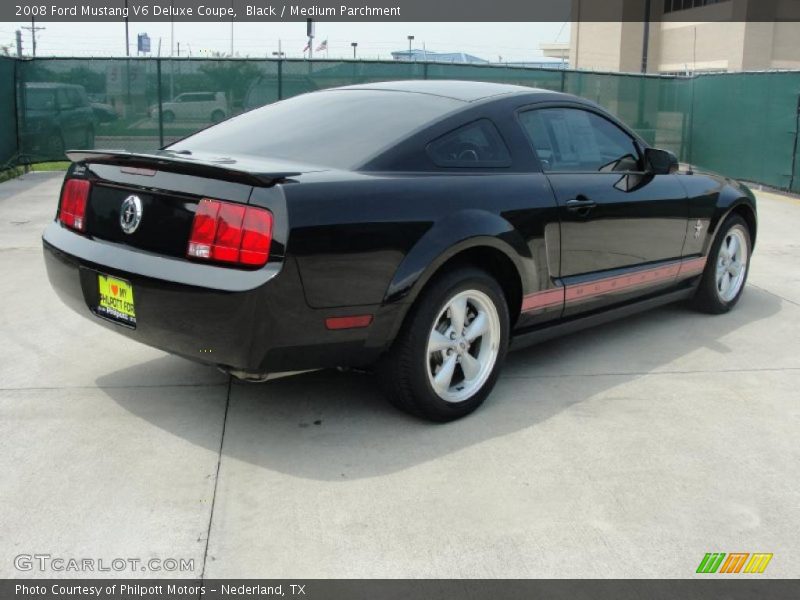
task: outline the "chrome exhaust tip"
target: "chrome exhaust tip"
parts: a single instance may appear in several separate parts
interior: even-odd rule
[[[291,376],[317,371],[317,369],[272,373],[253,372],[244,370],[234,369],[220,365],[218,365],[218,369],[224,373],[230,375],[240,381],[251,383],[261,383],[273,380],[280,379]]]

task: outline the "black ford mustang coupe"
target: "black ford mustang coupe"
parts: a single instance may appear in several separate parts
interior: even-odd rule
[[[669,302],[691,298],[699,309],[712,313],[728,312],[743,292],[756,233],[756,208],[753,194],[741,184],[719,176],[680,168],[673,154],[653,148],[598,105],[570,95],[509,85],[453,81],[413,81],[361,85],[310,93],[244,113],[149,155],[114,151],[75,151],[63,186],[56,219],[45,230],[43,240],[49,280],[62,299],[75,310],[124,335],[175,354],[218,366],[240,378],[258,380],[270,373],[334,367],[376,367],[394,403],[429,420],[446,421],[466,415],[482,404],[494,385],[508,349]]]

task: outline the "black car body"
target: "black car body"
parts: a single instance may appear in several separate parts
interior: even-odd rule
[[[455,265],[475,267],[498,283],[506,302],[510,345],[520,345],[648,307],[695,296],[720,226],[734,216],[745,223],[751,249],[757,232],[754,195],[739,183],[720,176],[686,169],[680,171],[670,154],[650,149],[642,139],[596,104],[568,95],[513,86],[466,82],[425,81],[375,84],[315,92],[247,113],[199,133],[154,154],[74,152],[67,178],[90,182],[83,231],[76,231],[55,219],[42,236],[51,284],[68,305],[106,327],[152,346],[244,376],[341,366],[368,366],[386,360],[430,286]],[[231,265],[186,256],[199,203],[205,198],[269,210],[273,224],[269,260],[262,266]],[[135,323],[122,323],[98,312],[98,277],[105,275],[130,283],[135,299]],[[122,205],[131,194],[139,197],[141,223],[132,234],[122,231]]]

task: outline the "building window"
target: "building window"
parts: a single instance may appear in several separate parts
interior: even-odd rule
[[[666,14],[672,12],[705,6],[728,1],[730,0],[664,0],[664,13]]]

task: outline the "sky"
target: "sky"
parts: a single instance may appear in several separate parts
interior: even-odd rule
[[[570,23],[363,23],[317,22],[315,44],[328,39],[327,58],[352,58],[351,42],[358,42],[358,57],[365,59],[391,59],[391,51],[408,49],[407,35],[415,35],[413,47],[442,52],[463,51],[494,62],[534,61],[543,57],[538,44],[545,42],[569,42]],[[125,56],[124,23],[39,23],[35,25],[46,28],[37,32],[37,56]],[[236,23],[233,27],[234,56],[269,57],[278,50],[279,43],[288,58],[303,58],[306,22],[265,23]],[[175,22],[174,27],[175,53],[179,42],[181,56],[208,57],[212,52],[230,53],[231,22],[209,23],[189,23]],[[153,56],[157,51],[160,37],[162,57],[170,55],[170,23],[133,23],[129,25],[131,54],[135,55],[136,33],[147,33],[151,39]],[[30,26],[30,22],[0,22],[0,46],[8,46],[11,54],[16,54],[15,31],[24,26]],[[31,33],[23,29],[23,54],[31,55]],[[326,58],[325,52],[315,54]]]

